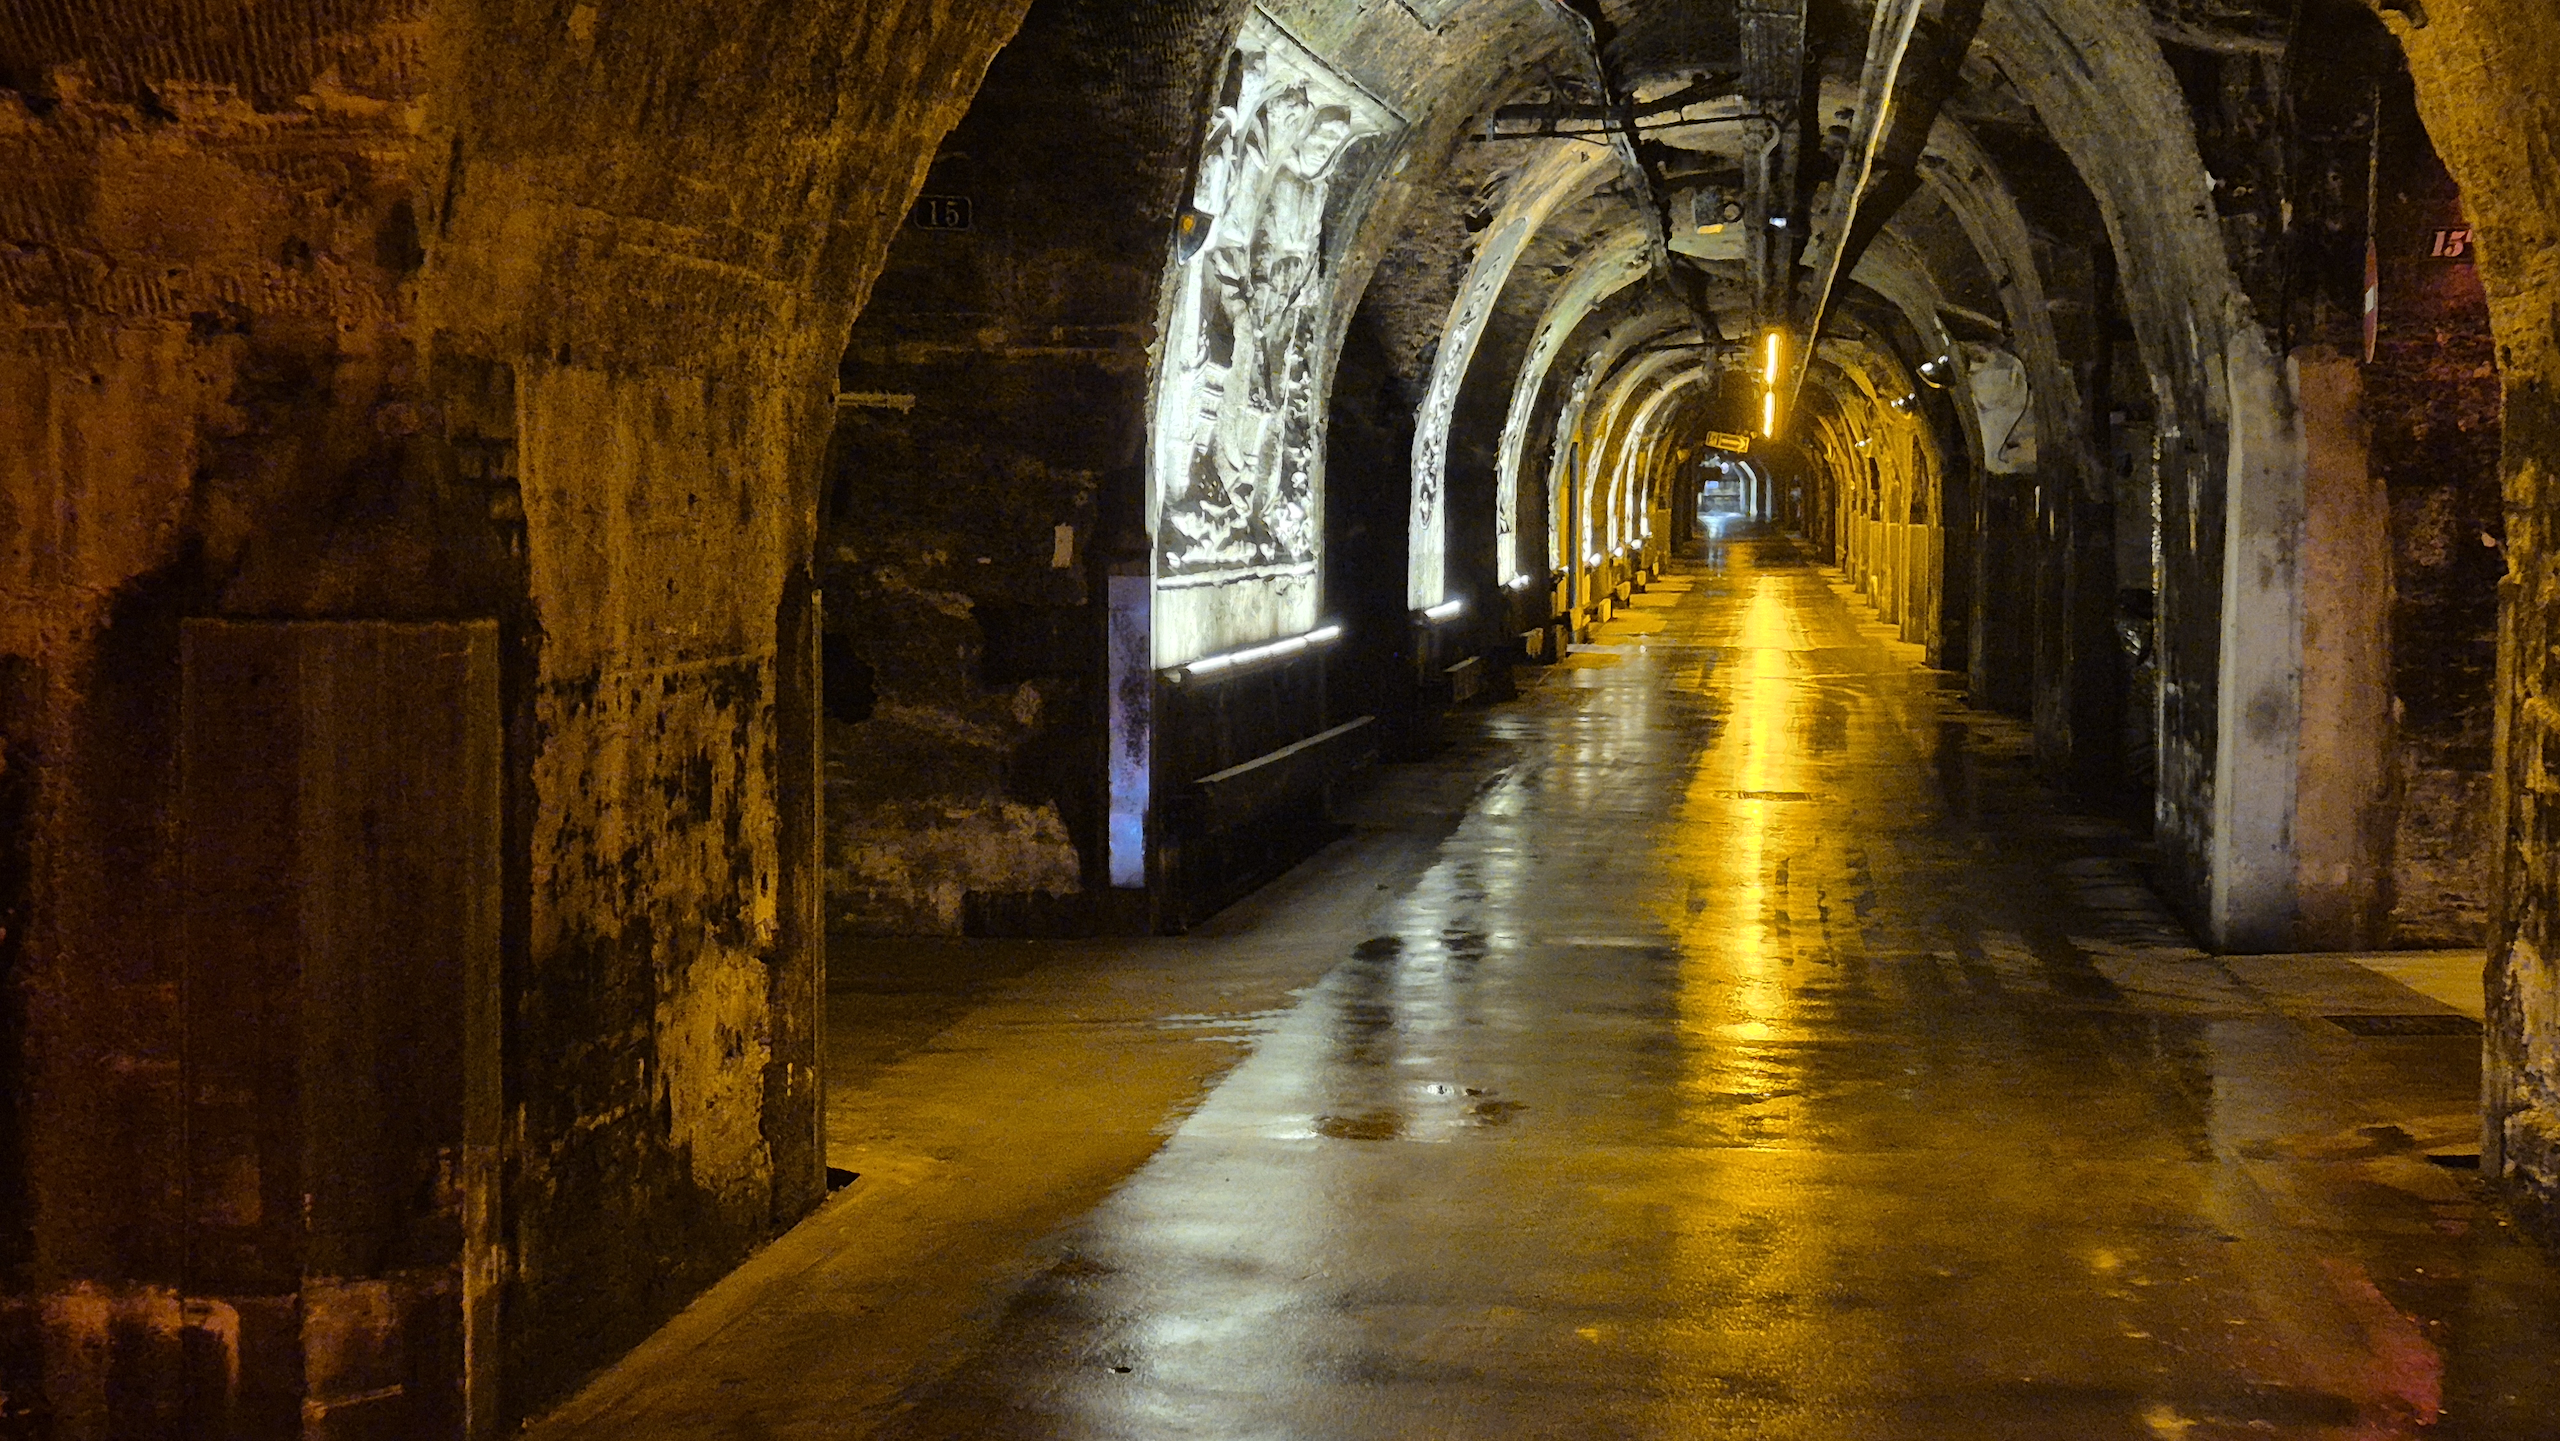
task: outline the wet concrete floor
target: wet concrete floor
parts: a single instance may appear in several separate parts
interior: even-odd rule
[[[2453,1005],[2342,958],[2208,958],[2146,890],[2123,830],[2062,807],[2029,779],[2023,727],[1974,712],[1840,582],[1784,539],[1710,545],[1517,700],[1458,719],[1443,756],[1383,771],[1342,843],[1187,938],[1085,945],[839,943],[831,1020],[830,1156],[860,1179],[534,1430],[543,1437],[1448,1438],[2560,1437],[2560,1286],[2547,1256],[2487,1200],[2474,1173],[2477,1040]]]

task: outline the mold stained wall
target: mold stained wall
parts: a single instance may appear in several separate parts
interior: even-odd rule
[[[1431,347],[1430,375],[1415,424],[1407,606],[1419,610],[1440,603],[1450,593],[1451,487],[1449,446],[1455,413],[1481,341],[1499,313],[1501,299],[1522,256],[1559,207],[1584,195],[1596,181],[1617,169],[1614,153],[1600,147],[1570,143],[1553,143],[1533,150],[1500,187],[1498,209],[1475,223],[1490,232],[1474,245],[1466,276]],[[1516,573],[1510,514],[1496,504],[1496,550],[1491,566],[1498,583],[1507,584]]]
[[[1631,225],[1576,258],[1561,283],[1549,289],[1537,283],[1542,277],[1527,277],[1532,289],[1552,294],[1513,379],[1496,460],[1497,512],[1517,513],[1525,490],[1538,490],[1549,499],[1538,508],[1548,513],[1547,542],[1542,549],[1514,539],[1512,553],[1502,559],[1523,573],[1540,564],[1551,571],[1572,565],[1575,539],[1565,534],[1566,516],[1553,502],[1550,458],[1539,442],[1554,431],[1541,429],[1540,408],[1548,393],[1555,363],[1595,308],[1644,278],[1651,269],[1647,236]]]
[[[504,1413],[522,1414],[624,1347],[817,1197],[813,788],[792,711],[809,696],[805,564],[835,355],[909,195],[1021,5],[569,9],[547,34],[465,5],[357,6],[297,31],[49,2],[0,54],[0,224],[9,242],[0,314],[0,734],[6,746],[7,1019],[0,1179],[25,1227],[0,1237],[0,1384],[71,1434],[207,1434],[224,1389],[186,1384],[182,1354],[227,1354],[253,1376],[330,1368],[332,1338],[189,1329],[269,1297],[197,1298],[186,1263],[174,856],[177,619],[495,617],[501,624],[504,1159],[498,1214]]]
[[[2103,743],[2107,700],[2077,693],[2095,674],[2107,556],[2084,528],[2117,508],[2128,479],[2157,485],[2120,523],[2155,527],[2157,563],[2126,574],[2157,581],[2158,827],[2174,890],[2214,944],[2250,948],[2459,942],[2480,910],[2480,826],[2456,815],[2485,786],[2487,600],[2477,559],[2441,543],[2452,530],[2494,556],[2496,525],[2479,523],[2481,448],[2495,443],[2480,317],[2461,302],[2462,267],[2405,259],[2422,211],[2454,208],[2415,129],[2385,170],[2386,338],[2377,367],[2357,367],[2365,150],[2375,80],[2390,94],[2396,62],[2381,25],[2356,5],[2313,4],[2294,63],[2254,51],[2120,46],[2078,0],[2043,0],[2044,26],[1998,12],[1985,24],[2022,96],[2048,124],[2112,234],[2115,268],[2038,241],[2063,352],[2090,374],[2089,389],[2035,387],[2075,409],[2070,454],[2039,455],[2040,531],[2072,533],[2036,561],[2039,746],[2075,778],[2118,767],[2080,765],[2081,735]],[[2018,61],[2057,36],[2069,37],[2118,102],[2114,126],[2094,126],[2074,68]],[[2000,138],[2001,164],[2029,198],[2044,191],[2032,159]],[[2409,622],[2422,614],[2436,629],[2419,644]],[[2181,193],[2210,199],[2168,216]]]
[[[2397,945],[2475,945],[2485,936],[2496,833],[2494,766],[2498,585],[2507,568],[2500,488],[2501,389],[2476,243],[2460,195],[2427,141],[2404,82],[2385,86],[2380,242],[2381,312],[2376,357],[2362,383],[2374,475],[2381,483],[2389,544],[2389,701],[2392,723],[2387,939]]]
[[[177,840],[179,617],[203,612],[415,614],[457,592],[487,606],[509,586],[506,546],[464,494],[440,496],[413,464],[424,369],[407,327],[419,241],[411,198],[425,65],[417,12],[388,5],[350,9],[338,29],[292,41],[178,34],[150,65],[142,18],[81,10],[10,38],[0,113],[0,585],[0,760],[12,813],[0,834],[7,933],[0,944],[0,1292],[0,1389],[42,1421],[106,1435],[110,1414],[163,1433],[180,1421],[189,1293],[181,863]],[[297,1364],[253,1351],[242,1370],[250,1388],[295,1387]],[[231,1314],[268,1322],[291,1314],[291,1295],[225,1298]],[[237,1334],[214,1347],[241,1363]],[[111,1336],[132,1359],[109,1365]]]
[[[1941,456],[1961,452],[1960,437],[1939,437],[1918,404],[1918,387],[1896,357],[1876,344],[1834,339],[1819,354],[1832,382],[1814,419],[1811,447],[1821,458],[1820,472],[1836,490],[1828,505],[1837,517],[1842,567],[1903,640],[1933,647],[1939,644],[1938,564],[1944,545]]]
[[[1500,587],[1512,597],[1502,608],[1504,619],[1524,625],[1543,622],[1556,608],[1550,588],[1545,495],[1537,483],[1521,489],[1517,469],[1504,470],[1506,443],[1516,452],[1525,446],[1526,420],[1516,429],[1510,424],[1515,384],[1532,355],[1562,277],[1571,275],[1594,217],[1620,203],[1593,190],[1559,202],[1546,227],[1530,237],[1483,326],[1464,381],[1456,391],[1443,450],[1449,576],[1453,585],[1472,575],[1487,590]],[[1520,159],[1521,172],[1551,163],[1545,156]],[[1558,151],[1592,152],[1591,146],[1551,141]],[[1595,182],[1619,172],[1613,168],[1588,173]],[[1515,204],[1517,192],[1506,190],[1502,204]]]

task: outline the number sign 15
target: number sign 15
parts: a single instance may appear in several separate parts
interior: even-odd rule
[[[970,199],[962,196],[923,195],[918,198],[911,212],[911,223],[915,228],[927,230],[966,230],[972,227],[972,208]]]
[[[2430,253],[2431,258],[2467,259],[2471,255],[2473,231],[2467,227],[2439,228],[2434,231]]]

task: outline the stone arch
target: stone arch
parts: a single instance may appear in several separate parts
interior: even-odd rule
[[[67,1428],[112,1392],[156,1424],[209,1435],[327,1406],[372,1363],[261,1324],[208,1331],[217,1315],[303,1314],[321,1336],[371,1306],[414,1332],[343,1331],[463,1365],[409,1377],[418,1429],[454,1420],[493,1432],[620,1350],[823,1194],[812,1028],[817,973],[808,557],[830,364],[937,142],[1025,7],[1023,3],[567,12],[530,36],[499,16],[446,5],[339,8],[299,28],[55,6],[58,24],[12,37],[0,148],[12,173],[83,178],[16,191],[52,277],[0,300],[1,490],[11,512],[57,520],[9,530],[5,623],[12,756],[38,756],[28,823],[40,853],[20,974],[49,1018],[27,1053],[27,1274],[50,1296],[84,1288],[143,1351],[111,1357],[73,1325],[30,1337]],[[446,1187],[403,1190],[362,1224],[470,1237],[395,1274],[309,1255],[285,1222],[325,1185],[285,1131],[315,1105],[280,1074],[214,1076],[214,1035],[299,1054],[294,971],[225,978],[257,1019],[185,1004],[191,967],[221,967],[216,931],[188,923],[189,779],[229,767],[221,732],[182,767],[181,735],[215,677],[187,669],[179,637],[225,621],[329,665],[352,636],[448,634],[475,670],[494,853],[440,875],[487,874],[455,946],[486,947],[489,989],[416,1021],[473,1060],[472,1094],[415,1113],[452,1168]],[[101,1173],[81,1158],[99,1106],[133,1117],[146,1165]],[[186,1175],[250,1177],[244,1209],[177,1213]],[[381,1077],[350,1103],[410,1116],[432,1077]],[[398,757],[342,771],[344,793],[393,784]],[[236,1385],[180,1386],[205,1345]],[[386,704],[430,675],[366,672]],[[139,899],[106,892],[141,875],[167,881]]]

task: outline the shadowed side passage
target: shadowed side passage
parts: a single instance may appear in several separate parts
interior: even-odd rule
[[[1185,967],[1245,966],[1291,928],[1340,957],[1187,1112],[1167,1104],[1168,1140],[1073,1216],[895,1261],[877,1294],[813,1308],[785,1272],[723,1303],[743,1320],[622,1387],[609,1424],[551,1435],[1224,1438],[1601,1437],[1978,1438],[2548,1436],[2560,1425],[2551,1356],[2560,1285],[2453,1161],[2476,1148],[2477,1041],[2453,1010],[2345,960],[2213,958],[2193,949],[2140,881],[2122,832],[2057,808],[2029,776],[2024,727],[1974,713],[1794,541],[1712,538],[1445,758],[1390,773],[1362,825],[1392,831],[1397,797],[1471,795],[1410,863],[1388,868],[1364,936],[1291,920],[1287,901],[1183,940]],[[932,1343],[868,1349],[892,1297],[977,1294]],[[1067,1025],[971,1031],[970,1046],[1037,1048],[1098,1043]],[[968,1097],[929,1097],[875,1125],[935,1127]],[[685,1378],[733,1376],[730,1408]],[[2372,1036],[2329,1018],[2392,1017]],[[832,1245],[897,1245],[838,1227]],[[832,1207],[775,1250],[834,1226]]]

